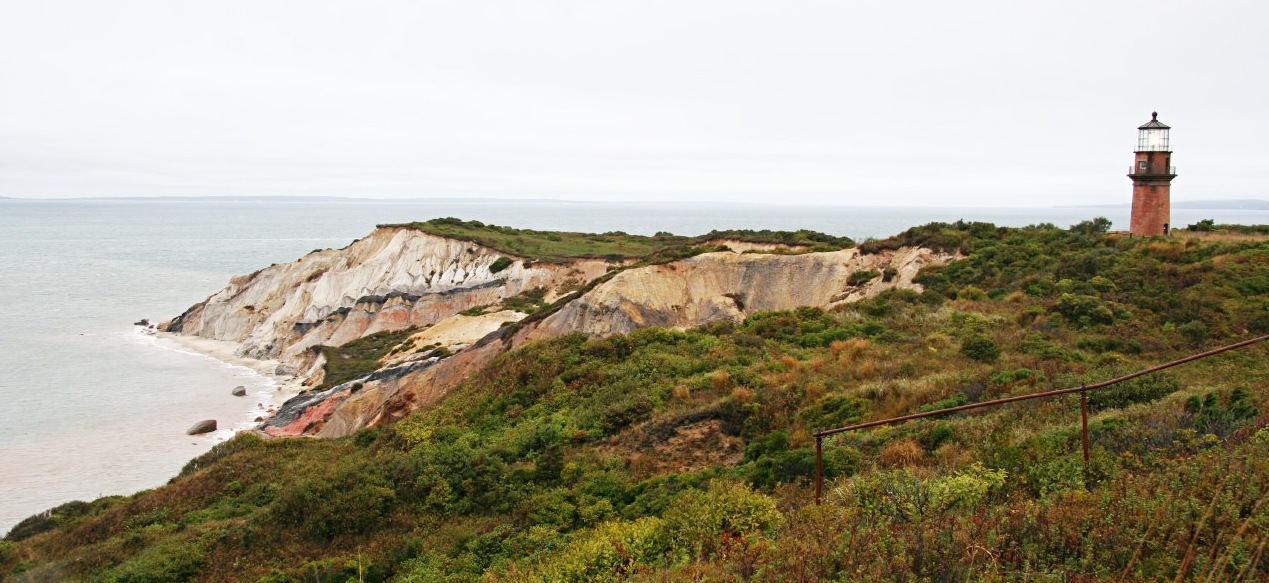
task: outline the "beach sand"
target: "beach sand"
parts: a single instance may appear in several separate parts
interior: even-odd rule
[[[161,332],[154,332],[159,344],[166,344],[176,349],[196,353],[230,365],[249,369],[261,377],[260,390],[249,391],[244,403],[245,419],[253,419],[257,416],[267,419],[287,400],[295,396],[305,388],[302,384],[303,379],[294,375],[280,375],[276,373],[281,362],[273,359],[263,360],[243,357],[235,354],[239,344],[234,342]],[[222,424],[216,436],[228,438],[222,432],[227,430],[234,432],[254,428],[259,422],[236,422],[228,426]]]

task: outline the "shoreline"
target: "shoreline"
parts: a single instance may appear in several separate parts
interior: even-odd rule
[[[0,443],[6,466],[0,474],[0,489],[13,492],[0,507],[0,537],[26,519],[74,500],[91,501],[107,496],[126,496],[161,486],[175,477],[188,462],[242,432],[258,433],[256,417],[268,418],[303,388],[298,377],[276,374],[278,362],[235,357],[236,343],[163,333],[136,325],[108,325],[82,333],[65,333],[63,337],[77,340],[76,352],[107,353],[119,358],[107,362],[125,371],[131,364],[139,367],[142,375],[118,374],[112,369],[102,373],[105,393],[84,389],[84,395],[115,394],[108,402],[132,402],[136,405],[111,408],[96,418],[50,417],[51,422],[70,424],[62,431],[29,434]],[[91,366],[75,368],[59,377],[63,385],[95,387],[96,360],[86,360]],[[137,418],[125,413],[134,407],[144,421],[121,438],[102,440],[102,436]],[[217,431],[188,436],[186,430],[201,419],[217,419]],[[41,393],[12,394],[18,407],[37,407]],[[164,392],[155,401],[146,400],[145,390]],[[246,396],[232,396],[236,384],[246,387]],[[75,390],[61,396],[70,399]]]
[[[183,352],[213,360],[230,367],[247,369],[263,382],[247,384],[248,394],[240,398],[244,400],[243,414],[240,419],[217,419],[218,429],[205,435],[224,441],[243,431],[253,431],[277,412],[284,402],[297,395],[305,389],[299,376],[276,374],[280,363],[277,359],[261,360],[243,357],[236,354],[239,343],[144,329],[141,333],[154,339],[157,348]]]

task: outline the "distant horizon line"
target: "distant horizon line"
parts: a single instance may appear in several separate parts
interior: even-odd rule
[[[873,207],[895,208],[930,207],[919,204],[903,205],[849,204],[825,202],[790,202],[778,203],[745,201],[739,202],[708,200],[689,200],[677,201],[655,200],[591,200],[540,198],[462,197],[401,197],[397,198],[307,195],[252,195],[194,196],[165,195],[157,196],[37,197],[20,197],[0,196],[0,200],[29,201],[103,201],[209,202],[290,202],[294,203],[317,202],[346,203],[370,202],[387,203],[487,203],[494,202],[568,204],[635,204],[642,203],[679,205],[806,206]],[[1195,210],[1269,210],[1269,199],[1212,199],[1208,200],[1181,200],[1172,202],[1172,208]],[[1105,204],[1077,204],[1038,206],[964,205],[945,208],[1098,208],[1113,209],[1131,207],[1130,202]]]

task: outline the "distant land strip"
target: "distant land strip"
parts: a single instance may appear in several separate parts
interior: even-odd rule
[[[1269,200],[1259,199],[1229,199],[1227,200],[1209,200],[1177,201],[1171,202],[1171,209],[1199,209],[1222,210],[1269,210]],[[1116,204],[1082,205],[1059,205],[1052,208],[1129,208],[1131,203],[1118,203]]]

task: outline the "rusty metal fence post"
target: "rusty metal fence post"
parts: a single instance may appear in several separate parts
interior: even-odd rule
[[[819,505],[822,503],[822,477],[823,473],[822,454],[822,446],[823,436],[816,435],[816,473],[817,477],[815,485],[815,496],[816,504]]]
[[[1090,468],[1090,440],[1088,430],[1088,407],[1087,390],[1080,390],[1081,412],[1081,424],[1084,478],[1084,484],[1086,491],[1089,487],[1091,477]]]

